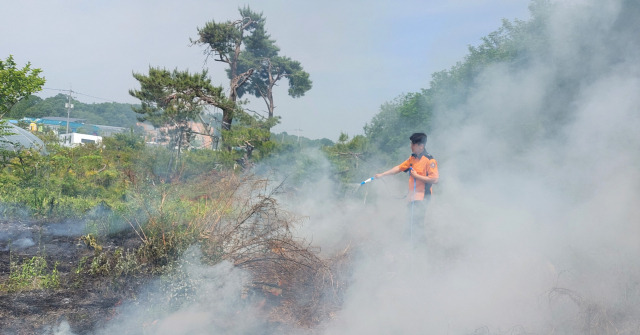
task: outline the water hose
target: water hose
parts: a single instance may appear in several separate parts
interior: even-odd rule
[[[411,199],[411,204],[410,223],[409,221],[410,227],[410,238],[411,248],[413,248],[413,216],[415,200],[416,188],[416,178],[412,177],[414,180],[413,195]],[[411,166],[409,169],[412,170]]]

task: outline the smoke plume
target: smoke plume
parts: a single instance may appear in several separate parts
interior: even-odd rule
[[[438,158],[441,179],[428,212],[427,246],[408,251],[397,239],[386,238],[390,227],[401,225],[401,215],[391,215],[390,201],[380,201],[377,215],[361,215],[361,221],[381,235],[370,239],[372,246],[358,258],[342,312],[326,326],[326,334],[472,334],[554,333],[573,334],[637,333],[640,328],[640,310],[635,302],[640,296],[638,281],[640,270],[636,260],[640,247],[639,235],[640,165],[640,50],[637,38],[639,5],[632,1],[582,1],[551,3],[539,17],[539,35],[549,43],[544,51],[527,54],[528,60],[518,67],[497,64],[484,70],[465,103],[454,109],[442,107],[434,113],[438,118],[427,149]]]

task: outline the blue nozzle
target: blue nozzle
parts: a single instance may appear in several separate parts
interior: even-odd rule
[[[374,180],[374,177],[372,177],[362,182],[361,183],[360,185],[364,185],[366,183],[370,182]]]

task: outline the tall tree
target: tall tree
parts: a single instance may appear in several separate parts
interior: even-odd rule
[[[287,78],[289,85],[288,95],[295,98],[303,96],[312,86],[309,74],[303,70],[300,62],[279,55],[280,50],[265,29],[266,20],[261,13],[253,12],[248,6],[238,10],[242,19],[222,23],[210,22],[206,24],[204,28],[198,29],[199,38],[192,43],[208,46],[204,53],[208,56],[213,56],[214,60],[228,64],[227,74],[230,81],[230,88],[229,99],[234,102],[247,93],[263,99],[267,107],[269,120],[273,118],[275,106],[273,94],[273,89],[281,79]],[[233,114],[223,112],[223,129],[229,130],[233,119]]]
[[[0,60],[0,116],[9,111],[14,104],[33,93],[41,91],[42,87],[45,82],[45,78],[39,76],[43,70],[36,68],[32,69],[29,61],[22,69],[19,69],[11,54],[5,61]]]
[[[29,61],[22,69],[19,69],[11,54],[5,61],[0,60],[0,136],[11,134],[4,120],[1,120],[2,116],[6,113],[18,102],[33,93],[40,91],[45,82],[45,78],[39,76],[42,70],[37,68],[32,69]]]
[[[270,119],[274,117],[275,103],[274,104],[273,90],[279,80],[284,78],[288,78],[289,87],[288,92],[289,96],[295,98],[303,96],[307,91],[311,89],[312,83],[307,72],[304,71],[300,63],[287,57],[275,56],[273,57],[260,59],[257,66],[259,70],[250,79],[250,84],[247,88],[247,92],[255,96],[263,99],[268,109],[268,116]]]
[[[216,87],[212,85],[206,70],[192,75],[187,71],[169,70],[150,67],[148,75],[133,73],[134,78],[138,80],[141,86],[140,90],[130,90],[129,94],[141,101],[141,107],[132,109],[142,115],[138,118],[141,122],[148,121],[156,127],[167,127],[170,134],[170,147],[177,147],[175,163],[179,160],[182,148],[189,145],[193,132],[189,124],[190,121],[202,121],[202,112],[207,105],[212,105],[223,109],[233,109],[233,104],[224,96],[222,87]]]
[[[238,61],[243,49],[242,49],[246,34],[250,35],[254,33],[257,28],[263,27],[265,21],[261,13],[255,13],[248,7],[239,9],[241,19],[234,21],[229,21],[217,23],[213,20],[205,24],[204,28],[198,28],[198,39],[190,41],[194,44],[199,45],[206,45],[205,53],[207,57],[212,57],[215,61],[226,63],[229,67],[230,87],[229,100],[235,104],[238,97],[238,90],[244,85],[254,72],[255,68],[249,68],[240,72],[238,69]],[[222,109],[223,113],[222,128],[225,130],[230,130],[233,119],[233,114],[234,108],[229,109]]]
[[[288,91],[289,96],[296,98],[303,96],[312,86],[312,82],[308,73],[303,70],[301,63],[284,56],[279,56],[280,49],[278,47],[262,25],[254,30],[252,35],[247,38],[245,43],[246,47],[238,61],[238,69],[242,72],[255,69],[253,75],[248,79],[248,83],[237,90],[239,97],[247,93],[263,99],[267,107],[269,120],[273,118],[275,106],[273,94],[273,89],[281,79],[288,79],[289,88]],[[231,72],[227,71],[229,78],[231,78]]]

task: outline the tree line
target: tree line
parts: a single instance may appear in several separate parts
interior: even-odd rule
[[[137,115],[132,109],[132,104],[112,102],[98,103],[84,103],[77,100],[73,100],[74,107],[71,111],[70,117],[75,118],[84,119],[91,124],[104,125],[128,128],[135,128],[137,121]],[[16,103],[5,115],[6,118],[14,119],[18,120],[27,117],[39,118],[52,116],[55,117],[67,117],[67,110],[64,105],[68,100],[68,96],[62,93],[52,97],[43,99],[37,96],[33,95]]]
[[[334,146],[324,148],[333,162],[334,174],[338,180],[351,183],[367,178],[372,171],[379,171],[379,164],[387,166],[406,158],[407,135],[420,130],[430,134],[443,129],[434,129],[434,124],[460,127],[474,114],[473,108],[458,108],[469,104],[470,96],[482,87],[481,75],[488,69],[498,67],[512,73],[539,65],[541,61],[554,64],[546,85],[547,89],[534,119],[520,126],[518,135],[509,146],[525,151],[536,145],[536,140],[562,136],[561,129],[572,120],[575,109],[572,105],[578,98],[582,86],[600,75],[594,69],[603,68],[600,63],[604,60],[601,55],[585,50],[623,50],[638,41],[636,32],[640,26],[634,15],[640,14],[640,5],[635,1],[622,1],[619,16],[606,33],[595,34],[591,39],[585,39],[583,47],[585,52],[566,60],[552,53],[555,34],[549,27],[554,7],[559,5],[546,0],[534,0],[529,4],[530,20],[504,20],[499,28],[482,38],[479,45],[469,46],[467,55],[450,68],[433,73],[427,87],[415,92],[401,94],[391,101],[384,102],[377,113],[364,127],[364,134],[349,139],[346,133]],[[612,56],[606,59],[611,69],[624,59]],[[505,116],[519,113],[519,110],[503,110]]]

